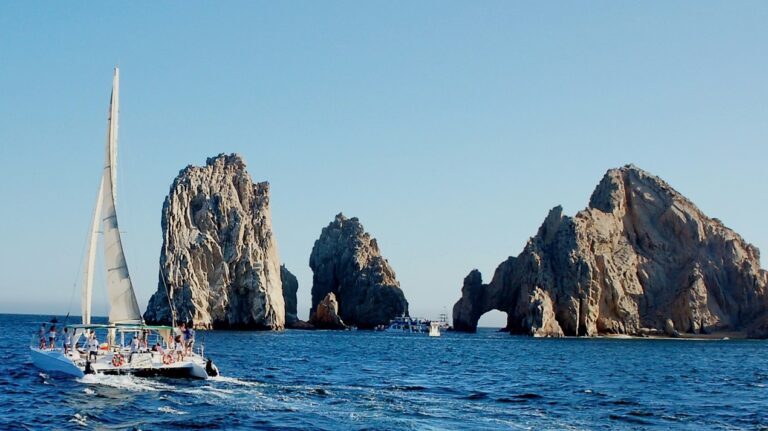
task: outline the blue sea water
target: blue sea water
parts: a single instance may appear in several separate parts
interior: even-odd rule
[[[723,341],[567,339],[536,339],[511,336],[488,329],[474,334],[445,333],[439,338],[360,331],[354,332],[311,331],[257,332],[199,331],[198,336],[224,375],[207,381],[135,378],[130,376],[71,378],[47,374],[33,367],[26,348],[37,324],[50,316],[0,315],[0,429],[139,429],[144,430],[201,429],[389,430],[498,429],[768,429],[768,342],[743,340]]]

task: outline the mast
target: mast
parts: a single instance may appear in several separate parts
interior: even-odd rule
[[[131,282],[120,235],[115,203],[116,199],[116,190],[115,186],[119,105],[119,69],[115,66],[108,121],[108,129],[104,171],[102,177],[102,199],[101,212],[104,237],[104,263],[106,271],[106,281],[110,305],[109,318],[109,323],[142,323],[142,318]]]

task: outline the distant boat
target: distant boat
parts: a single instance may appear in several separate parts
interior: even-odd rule
[[[440,329],[445,330],[449,330],[451,327],[447,320],[447,314],[445,313],[441,313],[439,317],[439,319],[438,324]]]
[[[382,329],[386,332],[411,333],[426,333],[428,330],[429,321],[425,319],[411,317],[403,315],[390,320],[389,325]]]
[[[66,333],[57,331],[53,320],[49,329],[43,325],[37,337],[33,336],[30,353],[34,365],[43,370],[81,377],[87,374],[132,374],[142,376],[184,377],[205,379],[218,373],[212,362],[205,359],[202,345],[195,351],[193,343],[175,343],[174,338],[181,331],[173,326],[152,326],[144,324],[131,281],[121,240],[116,211],[116,168],[119,98],[119,69],[115,67],[108,119],[107,141],[104,166],[91,223],[82,293],[82,324],[65,325]],[[103,258],[106,271],[106,284],[110,306],[108,324],[93,324],[91,311],[94,271],[99,224],[103,234]],[[130,347],[126,345],[126,335],[132,338]],[[99,344],[98,339],[107,341]]]
[[[406,333],[429,333],[430,336],[439,336],[443,321],[431,321],[427,319],[411,317],[403,315],[390,320],[389,325],[377,328],[385,332]],[[437,335],[433,335],[433,327],[436,328]]]

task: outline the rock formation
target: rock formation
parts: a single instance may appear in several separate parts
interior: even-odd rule
[[[208,159],[204,167],[187,166],[174,180],[163,206],[162,219],[163,242],[160,259],[161,273],[157,291],[151,298],[144,316],[145,320],[152,323],[170,323],[172,316],[166,291],[170,291],[176,314],[176,320],[192,322],[198,328],[283,329],[285,320],[285,311],[277,246],[272,230],[269,203],[269,183],[253,183],[240,155],[221,155]]]
[[[338,303],[335,295],[333,292],[329,292],[317,306],[310,319],[313,325],[318,328],[327,329],[345,329],[346,326],[343,320],[338,314]]]
[[[298,280],[283,264],[280,268],[284,302],[285,302],[285,328],[290,329],[305,329],[303,330],[315,329],[313,325],[305,321],[298,319],[297,312],[297,302]]]
[[[323,229],[319,239],[315,242],[310,258],[310,266],[313,272],[312,305],[310,315],[314,315],[318,306],[331,292],[337,297],[340,316],[347,325],[355,325],[361,328],[372,328],[381,324],[387,324],[390,319],[408,312],[408,304],[391,268],[386,260],[381,255],[376,241],[364,229],[357,218],[347,218],[339,213],[332,222]]]
[[[283,264],[280,268],[280,274],[282,286],[283,297],[285,305],[285,321],[286,327],[298,322],[297,311],[297,302],[298,280]]]
[[[475,331],[480,316],[493,308],[508,313],[507,329],[512,333],[539,336],[618,334],[699,334],[717,331],[749,331],[756,336],[766,333],[768,304],[768,273],[760,268],[758,250],[716,219],[707,217],[697,207],[662,180],[630,165],[608,171],[591,196],[589,206],[572,217],[563,216],[561,206],[552,209],[535,236],[530,239],[519,256],[509,258],[498,266],[490,283],[483,285],[480,273],[474,269],[465,279],[461,297],[452,310],[456,330]]]

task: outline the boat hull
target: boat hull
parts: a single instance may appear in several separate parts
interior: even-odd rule
[[[128,374],[140,377],[156,377],[177,378],[200,379],[208,379],[205,369],[196,364],[192,364],[189,366],[169,367],[155,368],[142,368],[124,369],[116,368],[99,371],[98,374],[111,375],[124,375]]]
[[[135,367],[125,366],[115,367],[108,363],[100,361],[92,366],[93,374],[102,375],[133,375],[141,377],[157,377],[203,379],[207,379],[209,376],[204,365],[193,361],[179,362],[173,364],[158,366]],[[56,350],[42,350],[35,348],[30,348],[30,356],[34,365],[47,372],[63,374],[80,378],[85,376],[84,368],[77,365],[60,351]]]
[[[64,374],[76,377],[83,377],[85,372],[80,368],[60,351],[54,350],[53,351],[30,348],[30,356],[34,365],[44,371]]]

